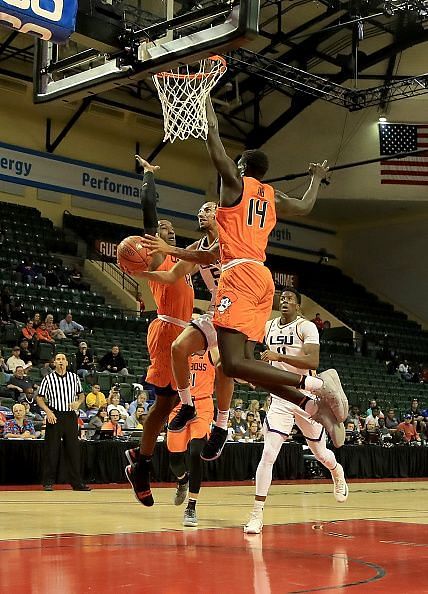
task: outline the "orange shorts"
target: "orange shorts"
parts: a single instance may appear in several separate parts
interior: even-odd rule
[[[165,387],[170,384],[173,390],[177,389],[172,369],[171,358],[171,346],[175,339],[180,335],[184,328],[157,318],[151,322],[148,330],[147,343],[151,365],[148,367],[146,381],[158,387]]]
[[[177,433],[167,432],[167,449],[171,452],[186,452],[189,442],[193,439],[198,439],[206,437],[210,434],[211,426],[214,416],[214,408],[212,396],[206,396],[195,400],[195,405],[198,417],[182,431]],[[168,421],[171,421],[175,416],[181,406],[181,402],[171,413]]]
[[[256,263],[244,262],[222,272],[220,277],[216,299],[215,310],[213,322],[215,326],[236,330],[247,336],[250,341],[262,342],[265,334],[265,327],[272,310],[275,289],[271,273],[266,267]]]

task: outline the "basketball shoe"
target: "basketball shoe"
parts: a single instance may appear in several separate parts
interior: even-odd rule
[[[343,390],[337,371],[333,369],[329,369],[319,374],[319,378],[323,381],[323,386],[319,389],[313,391],[314,395],[321,401],[325,403],[329,407],[339,423],[344,422],[348,415],[349,406],[347,398]]]
[[[337,502],[342,503],[346,501],[348,497],[349,491],[348,486],[346,482],[343,468],[338,462],[335,469],[331,471],[332,478],[334,483],[334,491],[333,489],[334,496]]]
[[[204,461],[211,461],[215,460],[220,457],[226,442],[228,434],[227,430],[214,426],[208,439],[204,446],[200,455]]]
[[[130,465],[137,463],[140,455],[139,449],[138,447],[136,448],[130,449],[125,451],[125,455]]]
[[[183,525],[183,526],[188,527],[194,527],[198,526],[198,523],[196,514],[196,510],[188,508],[186,508],[184,512]]]
[[[185,500],[187,496],[189,489],[189,480],[187,472],[185,478],[177,480],[177,485],[175,494],[174,499],[174,505],[178,506],[182,504]]]
[[[125,472],[126,476],[134,491],[134,494],[138,502],[148,507],[155,505],[150,486],[150,476],[151,460],[145,460],[141,459],[135,464],[131,464],[126,467]]]
[[[180,408],[175,416],[168,425],[168,430],[172,432],[180,432],[184,430],[187,425],[194,421],[197,417],[197,413],[195,407],[191,405],[186,404],[182,404]]]
[[[342,447],[345,441],[346,431],[343,423],[338,422],[331,409],[325,401],[321,400],[318,400],[314,402],[317,407],[317,411],[310,416],[315,421],[319,422],[323,426],[330,436],[335,447],[338,448]]]
[[[263,511],[252,511],[250,515],[249,521],[247,523],[244,527],[244,533],[249,534],[261,534],[263,527]]]

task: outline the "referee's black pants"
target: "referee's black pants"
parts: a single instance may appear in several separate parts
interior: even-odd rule
[[[46,423],[45,438],[45,464],[44,468],[43,485],[56,483],[57,471],[61,447],[61,438],[64,445],[64,451],[66,459],[68,463],[68,471],[69,481],[72,486],[80,485],[82,482],[80,470],[80,447],[78,437],[78,427],[76,413],[72,411],[63,412],[52,409],[57,419],[55,424]]]

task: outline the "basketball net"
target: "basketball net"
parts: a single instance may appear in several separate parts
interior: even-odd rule
[[[200,61],[196,72],[191,70],[188,65],[182,65],[171,71],[157,73],[152,77],[161,102],[164,120],[164,142],[169,140],[172,144],[176,139],[185,140],[191,136],[206,140],[208,133],[208,125],[206,113],[206,99],[212,89],[227,69],[225,60],[219,56],[213,56]]]

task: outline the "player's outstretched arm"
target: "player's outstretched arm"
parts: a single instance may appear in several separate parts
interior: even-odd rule
[[[141,243],[145,247],[149,250],[149,255],[162,254],[167,254],[194,264],[199,264],[206,265],[215,263],[219,258],[219,249],[218,245],[214,245],[210,250],[196,250],[197,242],[196,242],[187,248],[181,248],[170,245],[159,237],[149,235],[145,235]]]
[[[311,212],[316,200],[321,182],[327,175],[329,168],[326,159],[322,164],[318,163],[311,163],[309,169],[311,176],[311,180],[308,188],[301,199],[292,198],[275,188],[275,204],[278,217],[295,216],[304,216]]]
[[[154,177],[155,172],[159,170],[159,166],[155,166],[151,165],[139,155],[134,155],[137,162],[144,170],[141,195],[141,203],[144,220],[144,230],[146,233],[155,234],[158,227],[158,216],[156,206],[156,189]]]
[[[214,110],[210,96],[206,98],[206,107],[208,127],[208,134],[206,144],[208,152],[213,163],[222,179],[223,184],[227,187],[240,192],[242,187],[242,183],[237,166],[231,158],[227,155],[219,134],[217,117]]]

